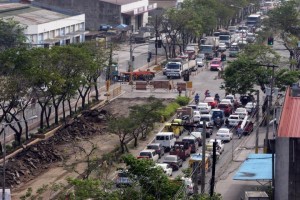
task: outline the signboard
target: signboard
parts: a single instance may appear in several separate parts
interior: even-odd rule
[[[188,81],[187,84],[187,88],[191,89],[193,86],[192,82],[193,83],[192,81]]]

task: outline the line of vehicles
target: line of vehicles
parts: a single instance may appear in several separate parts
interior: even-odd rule
[[[197,104],[191,104],[187,106],[179,108],[177,111],[177,117],[170,122],[165,123],[163,129],[155,135],[155,137],[152,143],[148,144],[145,149],[141,151],[137,157],[139,159],[150,159],[155,163],[155,167],[160,167],[167,176],[172,176],[174,171],[178,170],[183,166],[184,162],[188,162],[188,166],[192,167],[195,163],[202,164],[202,152],[199,153],[199,147],[203,145],[202,134],[204,130],[204,123],[206,126],[205,132],[206,140],[206,157],[205,162],[206,170],[209,171],[211,167],[211,159],[213,147],[213,142],[217,141],[217,157],[220,157],[225,147],[225,142],[230,142],[232,139],[236,128],[238,127],[242,128],[245,135],[251,133],[253,129],[253,124],[250,118],[250,114],[254,114],[256,106],[251,98],[246,99],[242,96],[238,101],[234,95],[227,95],[225,98],[219,101],[209,96]],[[132,183],[126,175],[126,170],[122,169],[118,174],[118,177],[115,184],[119,187],[126,185],[131,185]],[[184,183],[188,185],[186,186],[188,194],[193,192],[191,184],[194,183],[188,178],[183,178]],[[211,137],[215,128],[217,131],[215,138],[211,138]],[[227,120],[229,124],[225,124]]]

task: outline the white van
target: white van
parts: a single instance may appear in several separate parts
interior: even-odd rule
[[[155,139],[155,143],[159,143],[168,151],[174,146],[176,139],[173,132],[159,132],[158,134],[157,132]]]

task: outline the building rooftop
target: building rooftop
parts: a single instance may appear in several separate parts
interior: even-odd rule
[[[299,127],[300,119],[300,89],[299,85],[296,85],[291,88],[290,87],[287,89],[284,102],[280,119],[278,131],[278,137],[279,137],[300,138],[300,125]]]
[[[31,6],[27,4],[15,3],[0,3],[0,18],[9,19],[7,18],[12,18],[16,21],[20,22],[20,24],[29,25],[36,25],[45,23],[50,22],[68,17],[71,15],[61,14],[63,13],[61,13],[48,10],[37,7]]]
[[[120,5],[124,5],[140,1],[141,0],[98,0],[101,1],[113,4]]]

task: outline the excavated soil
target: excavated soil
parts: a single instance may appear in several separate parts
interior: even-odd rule
[[[101,156],[112,151],[119,144],[118,137],[107,132],[107,118],[109,115],[118,116],[125,116],[129,114],[129,107],[135,105],[141,105],[147,102],[147,98],[140,98],[130,99],[118,98],[103,107],[94,110],[84,111],[80,117],[76,118],[67,124],[61,127],[53,136],[46,140],[41,141],[25,149],[8,160],[6,166],[6,186],[12,189],[13,192],[12,199],[19,199],[21,195],[24,195],[29,187],[37,189],[43,185],[49,184],[49,181],[56,182],[74,174],[64,168],[67,163],[71,163],[78,160],[80,156],[77,156],[75,151],[79,149],[79,148],[74,148],[74,142],[82,140],[81,144],[81,148],[88,149],[91,145],[85,141],[89,141],[97,145],[97,156]],[[78,165],[76,170],[80,172],[86,168],[82,165]],[[168,103],[172,101],[171,99],[166,99],[163,103]],[[2,173],[0,173],[0,179],[2,180]],[[66,157],[68,159],[66,163]]]

